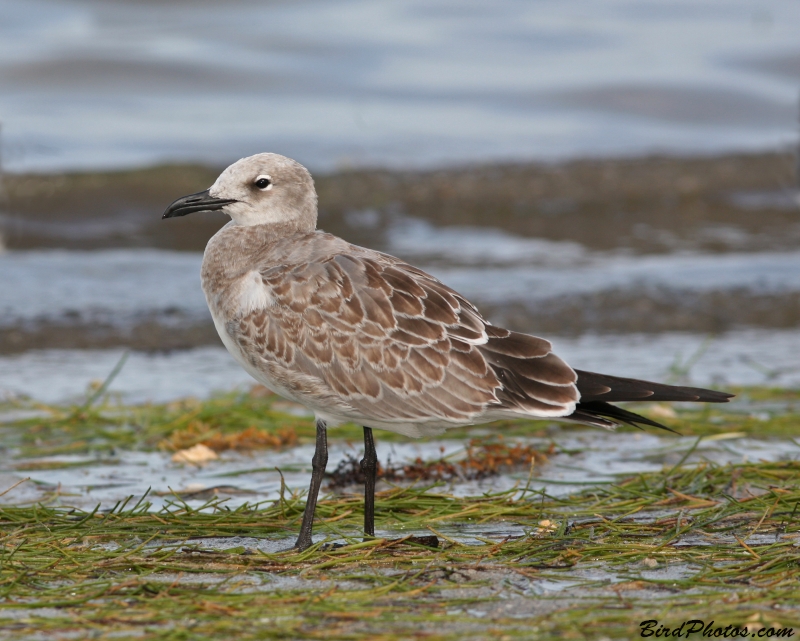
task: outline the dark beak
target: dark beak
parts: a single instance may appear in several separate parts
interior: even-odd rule
[[[215,198],[209,195],[209,190],[205,190],[197,193],[182,197],[174,201],[164,212],[162,219],[176,217],[202,211],[217,211],[222,209],[226,205],[237,202],[236,200]]]

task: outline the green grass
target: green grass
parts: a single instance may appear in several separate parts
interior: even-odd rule
[[[0,438],[5,445],[17,447],[22,457],[74,454],[117,449],[151,450],[170,446],[168,439],[177,434],[186,434],[185,445],[215,435],[234,435],[250,427],[276,434],[283,430],[293,430],[300,442],[314,442],[313,419],[288,415],[271,407],[277,397],[245,393],[228,393],[203,402],[191,399],[167,404],[128,406],[112,403],[108,399],[97,405],[87,404],[65,407],[26,402],[7,404],[5,409],[38,409],[39,416],[0,425]],[[793,390],[758,388],[732,389],[738,395],[735,403],[718,405],[673,404],[676,417],[652,416],[684,436],[707,436],[731,432],[742,432],[747,435],[791,438],[800,435],[800,394]],[[498,421],[491,426],[450,430],[443,437],[458,439],[489,432],[509,436],[546,436],[553,421]],[[361,427],[350,424],[330,430],[330,437],[358,441],[362,440]],[[380,441],[404,441],[407,437],[381,431]],[[651,416],[652,407],[645,404],[630,404],[632,410]],[[560,429],[584,429],[561,424]],[[637,431],[625,426],[620,432]]]
[[[103,639],[118,634],[163,639],[323,637],[336,634],[344,638],[480,638],[495,629],[512,638],[530,637],[533,624],[544,638],[555,634],[569,638],[628,638],[641,620],[656,618],[669,625],[697,617],[736,624],[755,614],[785,626],[800,627],[800,609],[777,607],[794,604],[800,579],[798,462],[727,466],[703,465],[638,476],[558,500],[538,494],[519,499],[513,492],[461,499],[419,488],[395,489],[380,495],[377,505],[381,526],[406,531],[429,530],[439,534],[445,545],[437,550],[379,540],[362,542],[356,537],[362,517],[360,498],[330,497],[318,506],[319,531],[348,544],[331,550],[319,545],[307,551],[267,554],[238,545],[227,549],[208,549],[202,542],[208,537],[279,537],[289,545],[299,525],[304,500],[295,495],[266,506],[245,506],[231,511],[215,501],[197,509],[177,501],[154,513],[145,501],[101,513],[37,506],[0,508],[0,627],[20,634],[91,630]],[[499,576],[509,584],[502,590],[506,600],[532,579],[575,580],[581,587],[556,595],[546,612],[517,619],[507,616],[476,617],[468,612],[493,611],[500,600],[488,585]],[[525,527],[529,534],[508,540],[460,542],[446,534],[449,524],[511,523]],[[678,577],[647,577],[653,568],[678,568]],[[581,572],[599,568],[618,582],[587,578]],[[544,518],[557,525],[552,533],[538,526]]]
[[[318,545],[302,553],[289,550],[266,553],[255,546],[258,540],[278,541],[277,550],[291,545],[299,527],[305,497],[288,489],[279,501],[230,509],[217,500],[195,507],[175,498],[157,511],[144,498],[107,510],[84,511],[38,504],[0,507],[0,638],[279,639],[314,638],[370,639],[599,638],[624,639],[639,637],[639,622],[653,618],[671,627],[693,618],[716,624],[800,628],[800,461],[755,462],[730,465],[682,464],[596,486],[563,498],[521,490],[463,498],[422,486],[395,488],[377,496],[377,526],[399,537],[412,533],[437,533],[443,546],[436,550],[382,539],[362,542],[359,536],[363,516],[361,496],[329,495],[318,504],[316,532],[344,546]],[[112,450],[122,459],[126,449],[154,449],[191,424],[228,436],[254,426],[269,432],[293,427],[300,442],[313,439],[310,419],[288,417],[271,408],[272,399],[233,393],[207,401],[135,407],[104,404],[65,408],[27,405],[43,415],[0,425],[3,442],[21,457]],[[743,389],[736,404],[678,410],[674,418],[657,417],[683,433],[707,437],[735,431],[762,438],[794,438],[800,430],[796,393],[782,390]],[[520,421],[503,424],[504,435],[559,435],[549,423]],[[361,439],[360,430],[354,426],[331,431],[331,438]],[[480,428],[447,436],[480,435]],[[383,442],[396,437],[381,432]]]

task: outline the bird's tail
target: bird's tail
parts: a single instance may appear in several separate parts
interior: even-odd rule
[[[637,414],[610,404],[611,402],[632,401],[686,401],[719,403],[728,402],[732,394],[699,388],[660,384],[647,381],[612,376],[576,370],[578,378],[576,383],[581,396],[574,413],[567,418],[575,421],[607,428],[613,428],[622,423],[637,426],[648,425],[672,431],[671,429],[657,422]]]

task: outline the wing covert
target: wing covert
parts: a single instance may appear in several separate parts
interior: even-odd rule
[[[359,413],[377,420],[434,420],[467,422],[492,408],[544,415],[563,415],[578,398],[572,370],[550,352],[549,342],[489,325],[470,302],[431,276],[393,257],[363,250],[359,252],[337,253],[301,263],[269,267],[260,272],[263,285],[268,291],[270,306],[246,313],[229,325],[242,351],[320,382]]]

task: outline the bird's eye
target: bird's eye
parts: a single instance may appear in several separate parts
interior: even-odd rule
[[[272,182],[269,176],[262,175],[258,176],[254,183],[256,187],[262,190],[267,190],[272,186]]]

